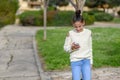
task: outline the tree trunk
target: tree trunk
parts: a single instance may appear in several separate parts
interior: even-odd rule
[[[43,16],[44,16],[44,38],[43,38],[45,40],[47,39],[47,30],[46,27],[47,27],[47,8],[48,8],[49,0],[43,0],[44,1],[44,15]],[[42,1],[42,0],[41,0]]]
[[[83,12],[83,8],[86,0],[69,0],[69,1],[73,6],[75,9],[76,10],[81,10],[81,14]]]
[[[46,40],[47,34],[46,36],[47,32],[46,30],[47,20],[47,9],[46,0],[44,0],[44,38],[42,39]]]

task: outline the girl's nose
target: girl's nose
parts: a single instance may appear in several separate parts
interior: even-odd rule
[[[79,30],[81,28],[79,27],[76,29]]]

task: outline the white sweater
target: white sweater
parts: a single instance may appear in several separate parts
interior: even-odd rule
[[[93,64],[92,53],[92,42],[91,31],[87,29],[84,28],[82,32],[78,32],[74,29],[69,31],[69,35],[66,37],[64,45],[64,49],[65,51],[70,53],[70,58],[71,62],[74,61],[78,61],[84,59],[90,59],[91,63],[92,64]],[[73,42],[78,43],[80,46],[80,48],[76,50],[73,51],[71,48],[71,46]]]

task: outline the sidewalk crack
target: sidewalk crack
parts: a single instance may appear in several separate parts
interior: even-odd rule
[[[10,59],[7,63],[7,70],[9,68],[10,64],[13,60],[13,55],[11,53],[10,58]]]

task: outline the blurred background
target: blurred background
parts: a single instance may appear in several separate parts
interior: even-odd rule
[[[3,26],[9,24],[14,24],[26,26],[43,26],[43,15],[44,5],[43,7],[44,0],[0,0],[0,26]],[[85,7],[84,5],[83,11],[83,15],[86,22],[86,25],[90,25],[95,23],[93,22],[107,22],[120,23],[120,0],[86,0]],[[71,26],[71,20],[75,10],[73,6],[70,4],[69,0],[50,0],[48,5],[47,16],[47,26]]]

